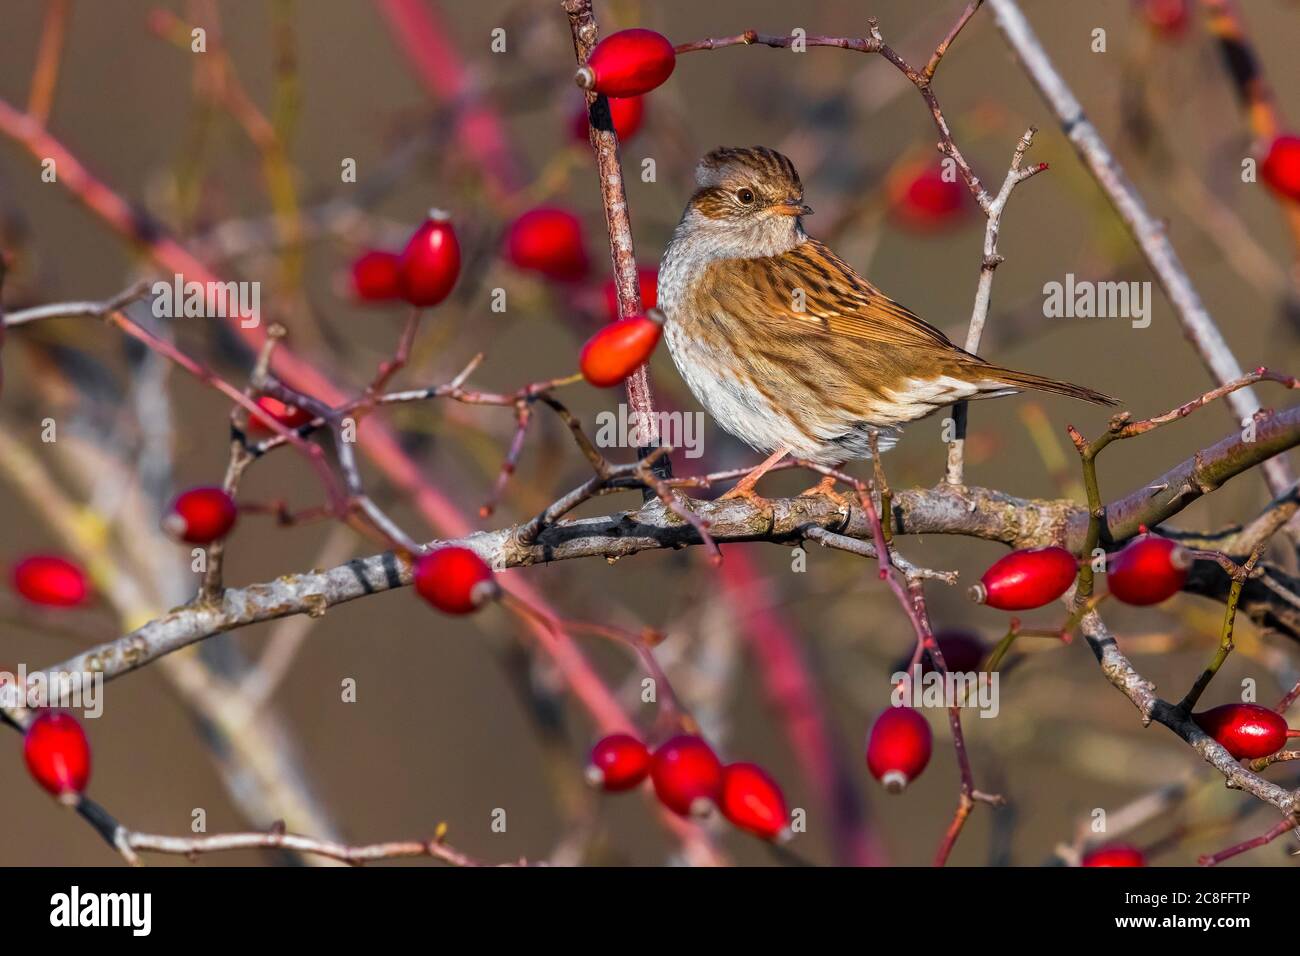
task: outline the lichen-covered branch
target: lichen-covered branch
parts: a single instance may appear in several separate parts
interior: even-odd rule
[[[183,606],[116,640],[93,648],[48,669],[51,673],[97,671],[112,679],[211,635],[294,614],[324,614],[330,607],[410,584],[410,560],[387,551],[326,570],[284,575],[273,581],[225,590],[219,601]],[[1023,547],[1055,543],[1079,551],[1087,534],[1086,508],[1068,500],[1028,499],[985,488],[941,486],[929,489],[904,489],[893,492],[894,534],[957,534]],[[697,528],[654,498],[637,510],[552,523],[534,535],[532,523],[475,533],[448,542],[472,548],[494,567],[503,570],[563,560],[626,558],[644,551],[680,548],[704,543]],[[1193,456],[1153,484],[1191,483],[1187,490],[1153,496],[1149,484],[1107,506],[1104,540],[1117,543],[1137,533],[1138,524],[1154,526],[1178,513],[1192,501],[1280,450],[1300,445],[1299,407],[1263,416],[1254,443],[1233,434]],[[871,542],[873,534],[868,515],[860,508],[845,509],[828,498],[812,496],[771,500],[767,511],[743,500],[687,501],[716,543],[760,541],[789,544],[826,535],[809,531],[816,528],[850,539]],[[1258,621],[1260,592],[1248,588],[1242,595],[1242,609]]]

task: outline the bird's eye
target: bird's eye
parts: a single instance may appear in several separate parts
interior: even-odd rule
[[[753,204],[755,197],[753,191],[748,188],[742,188],[737,191],[736,196],[739,202],[745,205]]]

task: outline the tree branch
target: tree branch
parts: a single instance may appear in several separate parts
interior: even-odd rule
[[[585,94],[589,119],[589,138],[595,155],[602,201],[609,238],[619,316],[635,316],[642,311],[641,294],[630,220],[623,179],[618,141],[606,96],[588,90]],[[636,415],[640,433],[648,443],[637,450],[639,458],[660,445],[659,423],[648,378],[648,366],[643,365],[626,380],[629,407]],[[562,6],[569,19],[577,63],[584,65],[599,36],[591,0],[564,0]],[[669,457],[658,458],[657,473],[661,478],[672,477]]]
[[[1131,234],[1169,298],[1185,334],[1218,385],[1240,378],[1243,371],[1214,320],[1210,315],[1167,236],[1163,225],[1153,216],[1096,128],[1086,117],[1082,106],[1063,77],[1059,74],[1015,0],[987,0],[1001,33],[1060,122],[1061,128]],[[1294,481],[1285,459],[1277,458],[1264,465],[1264,474],[1273,495],[1281,495]],[[1253,390],[1245,389],[1228,395],[1228,405],[1238,422],[1255,415],[1262,408]]]
[[[411,568],[408,558],[387,551],[326,570],[284,575],[272,581],[224,591],[219,602],[184,606],[125,635],[46,669],[52,681],[61,673],[100,672],[109,680],[214,634],[298,613],[323,615],[329,608],[364,596],[409,585]],[[1087,535],[1087,509],[1069,500],[1026,499],[985,488],[940,486],[930,489],[908,489],[894,492],[893,523],[896,534],[955,534],[999,541],[1019,548],[1058,543],[1078,553]],[[531,522],[428,545],[455,544],[473,549],[496,569],[503,569],[591,557],[618,559],[651,550],[675,549],[704,543],[698,530],[655,498],[638,510],[550,524],[533,536]],[[1106,508],[1103,539],[1114,545],[1137,533],[1138,524],[1158,525],[1202,495],[1281,450],[1300,444],[1300,407],[1264,416],[1254,443],[1234,433],[1163,475],[1174,494],[1152,497],[1147,485]],[[685,501],[716,542],[764,541],[786,545],[810,538],[826,539],[828,534],[868,542],[874,535],[868,514],[859,507],[847,509],[823,496],[772,499],[765,511],[744,500]],[[1253,616],[1250,590],[1243,594],[1242,607]]]

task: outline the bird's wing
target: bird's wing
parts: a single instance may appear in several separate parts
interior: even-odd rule
[[[731,313],[759,317],[772,333],[826,335],[854,344],[902,347],[969,360],[973,358],[953,344],[942,332],[876,288],[818,240],[808,239],[783,255],[717,262],[712,266],[706,283],[716,298],[731,305]]]
[[[774,347],[772,362],[815,361],[821,372],[847,387],[873,393],[913,385],[917,381],[940,385],[946,390],[941,405],[969,396],[951,391],[952,380],[966,383],[981,395],[996,395],[1027,388],[1057,393],[1100,404],[1115,404],[1115,400],[1093,389],[993,365],[955,345],[940,331],[866,281],[822,243],[809,239],[782,255],[749,259],[722,260],[711,265],[703,285],[719,307],[705,312],[741,323],[765,359]]]

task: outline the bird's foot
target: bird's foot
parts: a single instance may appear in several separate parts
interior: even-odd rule
[[[830,476],[824,476],[818,484],[802,491],[799,497],[823,497],[828,499],[841,509],[851,510],[852,506],[850,499],[833,490],[837,480]]]
[[[741,482],[717,499],[718,501],[743,500],[759,511],[767,516],[770,520],[774,514],[771,502],[757,493],[754,489],[754,483],[743,479]]]

